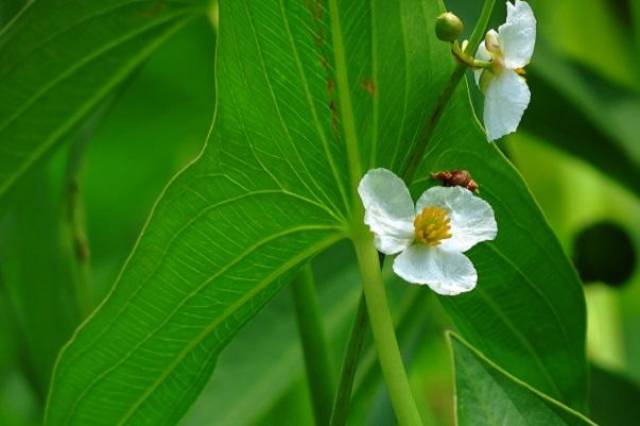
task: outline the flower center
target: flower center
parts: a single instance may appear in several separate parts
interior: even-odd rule
[[[452,236],[450,232],[450,220],[447,211],[439,207],[426,207],[415,218],[414,222],[415,236],[416,240],[423,243],[432,246],[438,246],[442,240],[450,238]]]

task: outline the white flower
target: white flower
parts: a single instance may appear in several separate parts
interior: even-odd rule
[[[425,191],[414,205],[408,189],[402,180],[391,171],[384,169],[375,169],[369,171],[361,180],[358,188],[365,210],[364,221],[373,233],[377,250],[388,255],[400,253],[395,259],[393,266],[394,272],[410,283],[427,285],[438,294],[453,295],[472,290],[477,283],[477,273],[471,261],[463,253],[480,242],[494,239],[497,233],[497,226],[491,206],[464,187],[434,187]]]
[[[516,130],[525,111],[530,101],[531,94],[525,79],[521,75],[525,66],[529,63],[533,53],[536,35],[536,22],[532,9],[525,1],[515,0],[515,5],[507,1],[507,22],[498,28],[498,32],[491,30],[487,33],[485,40],[480,45],[476,54],[476,59],[491,62],[491,67],[475,71],[476,82],[485,94],[484,117],[485,127],[489,141],[495,140]]]

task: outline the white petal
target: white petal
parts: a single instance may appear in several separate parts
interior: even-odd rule
[[[489,142],[492,141],[510,133],[515,132],[526,109],[530,101],[531,94],[525,79],[512,70],[506,69],[493,77],[486,90],[484,109],[484,122]]]
[[[476,54],[475,59],[482,61],[489,61],[492,59],[491,55],[487,49],[484,41],[482,41],[478,48]],[[484,69],[478,69],[474,71],[475,81],[478,86],[480,86],[480,78]]]
[[[395,254],[407,247],[414,240],[414,206],[408,189],[402,180],[391,171],[384,169],[375,169],[367,172],[360,182],[358,191],[365,209],[365,216],[364,221],[374,234],[377,249],[386,254]]]
[[[440,206],[449,212],[451,238],[443,240],[437,248],[448,251],[465,252],[478,243],[484,241],[493,240],[497,234],[497,225],[492,207],[488,203],[465,188],[459,187],[433,187],[423,193],[416,203],[416,210],[421,211],[424,207]]]
[[[536,20],[529,4],[526,1],[516,0],[515,5],[507,2],[507,22],[499,27],[499,38],[506,67],[512,69],[522,68],[530,62],[534,50],[536,34]]]
[[[455,295],[472,290],[477,282],[477,273],[471,261],[463,253],[451,252],[421,244],[416,244],[409,247],[396,258],[393,265],[394,272],[408,282],[416,284],[426,284],[434,291],[442,295]]]

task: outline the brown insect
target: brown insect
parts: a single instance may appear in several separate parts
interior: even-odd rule
[[[465,188],[473,192],[478,192],[479,186],[472,178],[470,173],[466,170],[452,170],[450,171],[442,171],[431,173],[431,177],[435,179],[440,181],[444,186],[450,187],[455,186],[460,186]]]

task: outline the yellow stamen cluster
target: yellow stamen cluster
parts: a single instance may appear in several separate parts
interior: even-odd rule
[[[416,240],[425,244],[432,246],[437,246],[442,240],[450,238],[452,236],[450,232],[450,220],[448,216],[447,211],[439,207],[426,207],[415,218],[414,222],[415,236]]]

